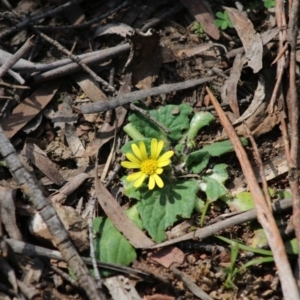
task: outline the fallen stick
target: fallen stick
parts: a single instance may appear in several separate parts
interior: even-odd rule
[[[154,96],[171,92],[190,88],[207,82],[212,80],[212,76],[208,78],[196,79],[188,80],[188,81],[171,84],[165,84],[158,87],[131,92],[132,93],[123,94],[113,98],[110,98],[109,101],[105,100],[101,100],[93,103],[84,104],[77,108],[81,113],[86,114],[96,113],[109,110],[132,102],[144,99],[151,96]]]
[[[251,221],[257,218],[257,214],[256,209],[251,209],[253,210],[246,211],[229,218],[207,226],[197,230],[193,232],[188,233],[180,237],[172,239],[156,245],[150,248],[156,248],[168,246],[177,243],[188,240],[195,239],[204,239],[230,227]],[[292,207],[292,199],[285,199],[272,204],[272,207],[275,213],[279,213],[283,211]]]
[[[97,288],[94,280],[86,266],[79,255],[64,226],[58,217],[53,207],[48,202],[39,187],[36,181],[24,167],[18,157],[15,150],[3,131],[2,127],[0,125],[0,153],[5,160],[8,168],[18,183],[22,191],[33,205],[37,212],[41,215],[49,230],[53,238],[53,242],[61,252],[68,265],[75,274],[82,289],[84,289],[90,299],[102,299],[98,294]]]
[[[264,229],[268,242],[273,254],[278,273],[281,283],[283,294],[285,299],[299,299],[299,292],[291,268],[280,233],[271,210],[270,209],[262,192],[256,178],[253,170],[246,153],[235,130],[216,99],[208,88],[206,88],[209,97],[219,117],[220,121],[233,145],[252,196],[257,210],[257,219]]]

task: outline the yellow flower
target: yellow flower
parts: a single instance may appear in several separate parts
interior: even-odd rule
[[[139,188],[145,179],[145,178],[149,176],[148,188],[151,190],[155,187],[156,183],[158,187],[162,188],[164,184],[160,176],[159,175],[163,173],[163,168],[171,163],[170,158],[174,155],[174,151],[168,151],[159,157],[160,154],[164,145],[163,141],[158,141],[154,137],[151,142],[150,155],[149,157],[146,150],[145,142],[141,141],[140,140],[139,145],[133,143],[131,146],[133,153],[126,153],[126,156],[129,161],[124,161],[120,163],[124,168],[135,169],[140,169],[140,171],[131,174],[127,176],[127,181],[134,181],[134,187]]]

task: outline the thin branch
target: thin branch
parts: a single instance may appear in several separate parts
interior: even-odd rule
[[[125,1],[120,5],[113,9],[102,15],[80,24],[67,25],[63,26],[46,26],[38,25],[34,26],[35,28],[45,30],[52,30],[50,31],[57,30],[68,30],[83,29],[88,27],[96,23],[98,23],[102,20],[106,18],[124,8],[130,4],[130,2],[129,1]]]
[[[38,257],[36,256],[45,257],[51,259],[55,259],[61,261],[66,261],[59,251],[49,249],[24,242],[11,239],[3,239],[3,242],[8,244],[10,246],[14,253],[16,253],[31,257]],[[125,273],[130,274],[146,279],[150,274],[128,267],[116,264],[97,261],[97,265],[101,268],[108,270]],[[82,257],[82,259],[87,265],[92,265],[92,259],[87,257]],[[3,247],[0,248],[3,249]],[[1,246],[1,241],[0,244]]]
[[[174,273],[176,278],[177,278],[184,283],[184,284],[194,295],[200,299],[205,300],[213,300],[213,298],[212,298],[197,285],[196,285],[190,277],[183,272],[178,269],[173,265],[171,265],[170,270]]]
[[[88,224],[89,231],[90,249],[90,256],[92,261],[94,272],[94,276],[96,281],[99,288],[101,288],[102,284],[101,277],[98,268],[95,254],[94,243],[93,223],[94,210],[97,202],[97,198],[94,196],[93,196],[89,215]]]
[[[75,4],[82,2],[82,0],[72,0],[70,1],[65,3],[53,9],[47,10],[46,12],[39,14],[34,15],[21,21],[17,24],[12,26],[8,29],[5,30],[0,33],[0,39],[2,39],[6,36],[16,31],[25,27],[30,23],[34,23],[34,22],[47,17],[52,16]],[[0,15],[4,16],[3,14]]]
[[[290,19],[289,19],[287,39],[290,45],[290,55],[289,59],[290,63],[289,68],[289,89],[288,94],[289,122],[291,127],[290,140],[290,158],[288,162],[289,164],[289,182],[292,194],[293,202],[293,224],[299,248],[300,246],[300,204],[299,181],[298,169],[299,143],[299,132],[298,128],[299,118],[299,107],[296,80],[296,52],[298,29],[299,0],[294,0],[291,5],[289,15]],[[300,251],[298,257],[298,273],[296,277],[299,281],[300,275]]]
[[[75,62],[85,71],[91,76],[98,82],[102,84],[104,86],[108,88],[111,92],[115,92],[115,88],[112,86],[107,82],[101,78],[83,62],[81,61],[79,57],[73,54],[65,48],[59,43],[41,32],[37,30],[35,30],[36,33],[48,42],[54,46],[59,50],[70,57],[74,62]]]
[[[12,70],[9,70],[6,72],[18,82],[21,84],[25,84],[25,80],[17,73]]]
[[[299,299],[299,292],[291,268],[280,233],[270,209],[267,204],[263,194],[260,188],[250,162],[237,134],[218,102],[208,88],[206,88],[212,103],[215,107],[215,109],[219,116],[220,121],[233,145],[241,166],[252,196],[254,200],[257,211],[257,218],[264,230],[270,247],[272,251],[281,283],[283,294],[286,299]]]
[[[61,252],[69,266],[75,274],[81,287],[91,299],[101,299],[98,294],[94,279],[93,279],[74,246],[64,226],[61,222],[52,206],[47,201],[42,192],[39,188],[37,183],[23,166],[10,142],[5,135],[1,126],[0,127],[0,153],[4,158],[9,169],[17,181],[21,189],[31,202],[38,213],[39,213],[46,224],[53,238],[53,242]]]
[[[139,107],[138,107],[132,103],[130,105],[130,109],[138,112],[147,118],[164,131],[165,133],[170,134],[171,132],[166,126],[155,119],[155,118],[151,116],[149,112]]]
[[[22,46],[14,55],[10,57],[10,59],[5,62],[0,68],[0,78],[2,78],[9,69],[23,56],[28,52],[33,45],[32,38],[33,40],[33,36],[31,36]]]
[[[130,48],[129,44],[126,44],[103,50],[97,51],[96,50],[95,55],[88,55],[81,61],[88,65],[93,64],[97,64],[101,62],[106,61],[117,56],[123,55],[123,54],[128,52]],[[35,83],[39,83],[57,78],[71,74],[81,69],[81,67],[77,63],[74,62],[70,63],[65,63],[67,64],[62,66],[55,69],[51,69],[51,70],[44,73],[35,75],[32,79]],[[49,69],[49,65],[42,65],[48,69]],[[66,59],[65,62],[70,59]],[[80,54],[78,57],[81,58]],[[60,61],[56,62],[59,63]]]
[[[183,236],[169,240],[151,247],[152,248],[157,248],[164,247],[178,243],[184,241],[192,239],[203,239],[213,235],[228,228],[248,222],[257,218],[257,213],[256,208],[248,211],[241,213],[227,219],[218,222],[211,225],[206,226],[193,232],[188,233]],[[292,199],[284,199],[272,204],[272,208],[275,213],[280,213],[283,211],[292,207]]]
[[[272,209],[272,205],[270,195],[269,193],[267,181],[265,176],[265,172],[262,160],[260,155],[259,152],[257,144],[247,124],[245,123],[243,123],[244,128],[245,127],[247,135],[251,142],[252,147],[254,151],[254,155],[257,161],[259,172],[263,188],[264,196],[268,205],[270,209]]]
[[[0,86],[2,86],[14,89],[30,89],[30,87],[28,86],[18,85],[7,83],[1,80],[0,81]]]
[[[84,104],[79,107],[80,112],[84,114],[99,113],[97,112],[105,111],[136,101],[144,99],[148,97],[176,91],[191,88],[204,83],[211,81],[214,77],[210,77],[206,78],[198,79],[193,79],[182,82],[171,84],[165,84],[158,87],[142,90],[120,95],[116,97],[109,99],[109,101],[105,100],[101,100],[94,103]]]

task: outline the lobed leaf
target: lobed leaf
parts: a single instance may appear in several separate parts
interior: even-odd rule
[[[149,112],[152,117],[167,127],[171,132],[170,134],[166,134],[160,127],[139,113],[134,113],[129,116],[129,120],[140,133],[144,136],[148,138],[157,138],[158,140],[171,141],[175,141],[180,139],[183,131],[187,130],[189,127],[189,117],[188,117],[192,110],[191,106],[187,104],[182,104],[178,105],[169,105],[160,107],[158,110],[150,110]]]
[[[124,182],[124,186],[125,188],[124,193],[128,196],[139,200],[137,207],[143,222],[144,227],[153,239],[157,242],[163,241],[166,237],[165,232],[166,228],[173,225],[179,218],[189,218],[191,215],[195,205],[196,194],[199,189],[197,182],[193,179],[192,180],[180,181],[170,183],[161,188],[157,188],[150,191],[145,187],[134,190],[130,187],[131,183]]]

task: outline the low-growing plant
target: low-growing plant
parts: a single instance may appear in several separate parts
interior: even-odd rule
[[[276,4],[276,0],[263,0],[263,1],[265,8],[274,8]]]
[[[236,241],[231,240],[221,236],[215,236],[219,239],[229,244],[231,247],[230,266],[224,269],[224,271],[227,275],[227,278],[224,284],[224,287],[230,289],[235,288],[234,282],[235,276],[251,266],[269,262],[274,262],[272,251],[256,248],[250,247]],[[236,261],[240,250],[257,254],[262,255],[262,257],[256,258],[251,260],[244,264],[239,268],[236,267]]]
[[[129,122],[123,129],[132,140],[125,144],[121,149],[126,158],[121,163],[126,173],[121,179],[123,186],[123,192],[135,206],[134,222],[139,221],[139,227],[146,231],[156,243],[166,240],[166,229],[181,219],[189,219],[194,211],[206,216],[204,206],[209,207],[209,204],[227,195],[228,191],[224,184],[228,177],[226,164],[210,165],[210,171],[203,172],[212,157],[219,156],[233,151],[233,147],[230,141],[224,141],[208,145],[199,150],[195,139],[198,131],[207,126],[215,119],[209,112],[198,112],[190,119],[192,111],[191,105],[186,104],[168,105],[161,107],[157,110],[149,110],[148,112],[158,123],[154,123],[138,112],[133,113],[128,117]],[[94,232],[99,235],[95,241],[95,251],[99,260],[127,264],[135,258],[135,250],[129,243],[117,230],[107,218],[97,218],[94,222]],[[114,245],[115,252],[108,252],[110,242]],[[160,123],[171,131],[167,134],[158,124]],[[202,195],[206,195],[204,199],[200,199],[198,195],[199,190],[203,191]],[[183,177],[178,175],[194,173],[196,177],[190,176]],[[123,246],[126,251],[127,255],[119,255]]]
[[[196,21],[192,24],[191,29],[191,31],[195,34],[200,35],[198,36],[202,37],[206,34],[205,33],[203,25]]]
[[[220,28],[220,29],[225,30],[228,28],[234,28],[234,27],[231,21],[227,12],[226,11],[222,12],[221,13],[220,11],[216,13],[217,19],[215,21],[215,25]]]

